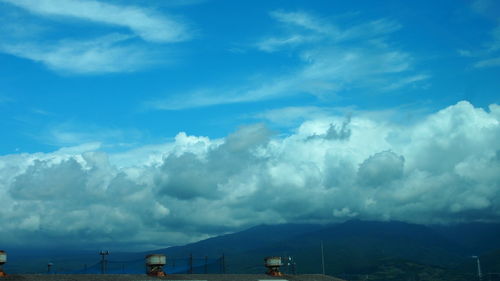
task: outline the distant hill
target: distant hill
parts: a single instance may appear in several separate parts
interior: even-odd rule
[[[186,256],[190,254],[198,256],[219,256],[223,253],[227,255],[238,254],[268,245],[279,243],[293,238],[298,236],[316,232],[324,228],[322,225],[308,224],[282,224],[280,225],[259,225],[240,232],[220,236],[208,239],[182,246],[177,246],[148,252],[146,253],[160,252],[168,254],[170,256]]]
[[[321,242],[323,245],[326,273],[335,276],[351,276],[350,281],[363,275],[370,276],[370,280],[423,280],[448,280],[461,281],[477,271],[471,255],[479,255],[485,272],[500,271],[500,224],[468,224],[448,226],[428,226],[397,222],[353,221],[328,225],[302,224],[261,225],[242,231],[216,237],[185,245],[138,253],[111,253],[110,258],[110,270],[128,272],[142,272],[144,255],[151,253],[165,253],[168,257],[167,271],[172,272],[185,273],[188,269],[189,261],[188,257],[192,254],[195,271],[202,274],[206,268],[208,272],[217,273],[222,270],[221,254],[225,255],[225,262],[226,273],[260,273],[264,271],[263,258],[271,255],[292,256],[296,264],[295,268],[297,273],[321,273]],[[99,258],[96,252],[73,252],[67,251],[35,253],[11,250],[9,254],[9,263],[6,268],[18,272],[30,270],[34,272],[44,272],[48,261],[53,261],[60,271],[81,270],[84,264],[88,265],[88,270],[99,271]],[[292,271],[292,267],[284,266],[283,271]],[[204,266],[204,256],[208,256],[207,267]],[[433,276],[434,279],[422,279],[422,276]],[[403,275],[404,271],[411,275]]]
[[[497,273],[498,277],[500,277],[500,250],[494,250],[479,256],[480,260],[481,267],[483,274],[493,273]],[[466,259],[460,264],[456,268],[457,271],[466,272],[472,272],[477,273],[477,267],[476,260],[470,257]]]
[[[423,280],[442,281],[476,281],[478,277],[471,273],[465,273],[456,271],[441,267],[428,265],[400,259],[389,259],[381,262],[382,263],[372,271],[364,274],[341,274],[340,277],[350,281],[363,281],[367,280],[374,281],[419,281]]]
[[[485,272],[491,272],[500,273],[500,250],[496,250],[485,254],[480,256],[481,261],[483,270]]]
[[[480,223],[466,223],[468,224],[446,225],[430,226],[440,234],[450,240],[455,242],[472,254],[475,255],[480,255],[490,251],[493,249],[500,249],[500,224]]]
[[[300,273],[321,273],[321,241],[323,241],[326,273],[334,275],[342,274],[368,273],[378,269],[389,259],[401,259],[433,266],[453,269],[470,260],[470,255],[485,250],[485,244],[497,245],[499,238],[489,232],[495,233],[498,225],[472,224],[461,226],[427,226],[398,222],[377,222],[356,220],[339,224],[325,225],[299,225],[295,224],[273,225],[263,225],[239,232],[209,239],[183,246],[169,248],[156,251],[172,256],[203,255],[218,255],[225,253],[228,272],[239,273],[257,273],[263,270],[263,258],[270,255],[293,256],[297,264],[295,269]],[[482,243],[477,244],[477,236],[483,237]],[[472,229],[478,226],[483,232]],[[461,228],[461,233],[454,233]]]

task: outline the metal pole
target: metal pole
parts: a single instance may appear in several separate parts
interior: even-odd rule
[[[208,256],[205,256],[205,259],[204,272],[206,275],[208,272]]]
[[[478,275],[480,281],[481,281],[482,277],[482,275],[480,263],[479,257],[477,257],[477,261]]]
[[[477,268],[478,276],[478,280],[481,281],[482,277],[482,274],[480,264],[479,256],[472,256],[472,258],[475,258],[477,262]]]
[[[324,258],[323,242],[321,239],[321,250],[322,266],[322,274],[325,275],[325,271]]]
[[[106,269],[107,262],[105,258],[105,256],[109,255],[109,251],[102,251],[98,254],[100,254],[102,258],[101,259],[101,274],[105,274],[107,267]]]

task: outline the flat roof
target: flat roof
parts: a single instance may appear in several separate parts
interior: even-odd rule
[[[0,281],[16,280],[31,281],[83,281],[87,280],[92,281],[137,281],[162,280],[188,280],[211,281],[228,281],[232,280],[243,281],[258,281],[262,280],[285,281],[342,281],[344,280],[325,275],[318,274],[286,275],[279,277],[274,277],[263,274],[174,274],[163,277],[153,277],[145,275],[129,274],[13,274],[6,277],[0,278]]]

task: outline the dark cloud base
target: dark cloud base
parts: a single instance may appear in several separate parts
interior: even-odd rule
[[[133,150],[120,155],[96,151],[86,151],[85,146],[46,153],[7,155],[0,157],[0,224],[0,240],[5,244],[22,246],[29,242],[34,246],[87,244],[139,248],[154,248],[189,242],[263,223],[334,223],[352,219],[393,220],[427,224],[469,222],[500,222],[500,107],[492,104],[488,110],[476,108],[467,102],[461,102],[426,117],[417,123],[406,127],[360,114],[347,121],[339,115],[306,121],[287,137],[277,137],[262,124],[244,127],[223,139],[214,140],[179,133],[174,142],[156,149]],[[128,162],[122,159],[135,159]]]

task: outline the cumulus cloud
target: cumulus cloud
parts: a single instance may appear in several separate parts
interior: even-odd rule
[[[354,115],[349,119],[336,115],[321,115],[305,121],[289,136],[278,136],[261,124],[243,127],[223,139],[191,136],[181,132],[172,143],[114,154],[96,151],[98,146],[86,145],[73,149],[62,149],[51,153],[13,154],[0,157],[0,224],[0,239],[6,243],[24,245],[27,240],[44,245],[69,245],[77,238],[79,243],[120,248],[124,246],[153,248],[188,242],[262,223],[310,222],[323,223],[338,222],[354,218],[377,220],[392,219],[418,223],[442,223],[484,221],[500,222],[500,105],[491,105],[487,111],[464,101],[431,114],[411,125],[394,124],[385,119]]]
[[[399,179],[403,176],[404,160],[405,158],[390,151],[384,151],[375,154],[366,159],[359,167],[357,177],[361,186],[386,186],[395,180]]]
[[[351,120],[349,115],[347,119],[343,121],[341,125],[331,124],[330,124],[328,129],[324,134],[320,135],[313,134],[315,135],[309,137],[308,139],[325,138],[323,139],[332,140],[348,140],[351,134],[351,130],[349,126]]]

